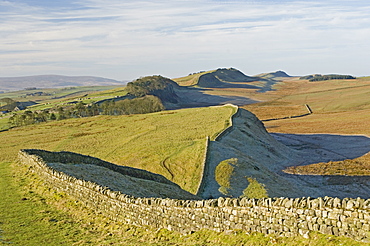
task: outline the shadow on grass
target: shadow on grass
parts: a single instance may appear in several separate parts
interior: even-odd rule
[[[344,135],[322,134],[293,134],[271,133],[274,138],[287,146],[300,151],[303,156],[308,157],[302,160],[301,165],[305,165],[319,162],[338,161],[349,159],[353,159],[364,155],[370,151],[370,138],[365,136],[357,135]]]
[[[312,134],[289,134],[273,133],[271,135],[284,144],[298,151],[298,156],[289,161],[288,166],[302,166],[321,162],[340,161],[348,159],[354,159],[362,156],[366,154],[370,151],[370,138],[365,136],[353,135]],[[290,174],[280,171],[279,174],[297,185],[303,191],[302,195],[312,197],[327,196],[343,198],[348,197],[357,198],[355,197],[369,198],[370,184],[370,176],[325,175],[308,175]]]

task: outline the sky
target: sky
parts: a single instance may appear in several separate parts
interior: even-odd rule
[[[370,76],[370,1],[316,0],[312,1],[278,0],[130,0],[65,0],[61,1],[39,0],[0,0],[0,77],[22,76],[47,74],[70,75],[87,75],[104,77],[119,80],[132,80],[142,76],[153,75],[160,75],[171,78],[181,77],[194,72],[233,67],[248,75],[282,70],[291,75],[324,74],[350,74],[356,76]]]

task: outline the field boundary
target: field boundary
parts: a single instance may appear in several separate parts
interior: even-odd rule
[[[311,232],[319,232],[325,234],[348,237],[359,241],[370,242],[370,199],[361,199],[321,197],[315,199],[309,198],[268,198],[258,199],[236,198],[223,198],[204,200],[184,200],[153,198],[137,198],[110,189],[88,181],[82,180],[55,170],[49,166],[47,162],[58,162],[79,161],[76,163],[98,165],[103,162],[106,167],[121,173],[117,165],[105,162],[99,159],[70,152],[51,152],[39,150],[20,150],[19,155],[20,163],[27,166],[29,170],[39,175],[47,185],[59,192],[63,192],[80,201],[84,205],[113,220],[137,226],[150,226],[156,228],[164,228],[186,234],[203,229],[218,231],[241,230],[248,232],[260,232],[266,234],[275,234],[287,237],[301,235],[306,236]]]
[[[309,105],[307,104],[305,104],[305,108],[307,109],[308,113],[300,115],[292,116],[283,117],[279,118],[274,118],[262,120],[260,121],[264,122],[278,120],[287,119],[298,118],[306,116],[313,114],[313,112]]]
[[[202,175],[197,189],[196,194],[198,197],[204,191],[206,176],[209,171],[208,157],[209,153],[209,145],[212,140],[211,140],[209,136],[207,136],[207,137],[204,156],[202,164]],[[227,104],[223,106],[229,106],[233,107],[234,111],[230,118],[228,119],[228,123],[226,128],[215,136],[213,141],[218,141],[224,136],[231,132],[233,128],[233,120],[238,114],[239,116],[239,107],[235,105],[231,104]]]

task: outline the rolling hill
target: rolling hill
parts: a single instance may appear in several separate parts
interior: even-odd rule
[[[13,91],[22,90],[26,88],[59,88],[66,87],[89,86],[94,86],[117,85],[123,85],[126,83],[122,82],[105,78],[89,76],[72,76],[50,75],[37,75],[35,76],[13,77],[0,77],[0,91]]]
[[[292,77],[293,76],[288,75],[286,72],[282,71],[275,71],[277,72],[264,73],[257,75],[254,77],[258,77],[266,79],[280,79]]]
[[[71,151],[94,156],[117,164],[139,168],[163,175],[186,190],[195,193],[202,177],[202,162],[205,158],[206,136],[210,137],[206,170],[204,178],[205,187],[198,193],[205,198],[225,196],[220,190],[220,185],[215,179],[215,170],[220,163],[230,159],[235,160],[234,171],[229,178],[231,188],[227,196],[239,197],[252,178],[265,185],[269,196],[279,196],[298,197],[304,196],[369,197],[370,177],[357,177],[325,175],[294,175],[281,171],[291,166],[306,166],[320,162],[337,164],[343,160],[357,158],[358,162],[370,155],[365,155],[370,149],[369,77],[352,80],[319,81],[314,83],[288,77],[286,81],[264,80],[250,81],[235,71],[222,69],[218,71],[196,73],[182,79],[179,87],[175,86],[171,92],[176,93],[178,103],[171,106],[192,108],[165,111],[149,114],[114,116],[99,115],[94,117],[69,119],[15,128],[0,133],[1,138],[0,155],[1,171],[9,170],[1,181],[3,194],[17,185],[16,178],[10,170],[9,163],[14,162],[17,152],[22,148],[36,148],[54,151]],[[8,213],[9,204],[16,206],[26,204],[28,208],[33,208],[40,204],[45,204],[44,200],[26,189],[38,187],[24,186],[25,178],[18,174],[17,181],[21,180],[19,195],[13,199],[8,191],[3,207],[3,215]],[[57,231],[64,225],[73,226],[70,218],[58,222],[51,214],[51,207],[41,209],[37,213],[29,212],[30,216],[26,216],[33,224],[42,223],[43,228],[53,232]],[[222,137],[216,137],[226,128],[230,126],[230,117],[235,113],[234,108],[229,106],[215,107],[199,107],[236,101],[241,105],[258,101],[262,102],[244,107],[252,112],[242,109],[233,117],[233,126]],[[136,228],[114,224],[117,234],[121,235],[127,230],[131,240],[142,232]],[[288,117],[305,111],[304,104],[309,104],[313,110],[313,114],[298,118]],[[24,209],[19,209],[20,221],[12,224],[18,227],[25,220]],[[262,124],[255,115],[262,119],[288,116],[283,120],[266,121]],[[54,194],[53,198],[61,209],[64,198]],[[206,79],[205,83],[214,87],[202,87],[197,84],[203,75]],[[166,238],[165,231],[150,232],[148,234]],[[209,232],[200,232],[196,237],[208,238]],[[101,240],[110,240],[113,234],[105,233]],[[337,238],[331,236],[325,242],[325,246]],[[104,227],[111,225],[112,221],[100,224]],[[273,89],[260,93],[261,89],[269,87]],[[72,234],[70,228],[61,236]],[[297,238],[293,238],[293,245],[299,245]],[[49,230],[51,224],[55,224],[55,230]],[[88,228],[77,225],[80,240],[80,228]],[[95,230],[91,238],[97,239]],[[184,85],[194,83],[195,86],[188,87]],[[123,93],[115,90],[114,95]],[[267,238],[266,244],[273,239]],[[38,221],[33,217],[38,214]],[[90,214],[86,217],[99,216]],[[231,234],[234,239],[238,235]],[[72,204],[74,208],[80,205]],[[218,240],[219,234],[214,236]]]
[[[202,164],[204,157],[207,135],[212,139],[227,126],[229,117],[235,112],[234,107],[228,106],[220,107],[194,108],[146,114],[115,116],[109,116],[103,115],[92,117],[70,119],[58,121],[51,121],[45,124],[39,124],[16,128],[0,133],[3,143],[0,147],[0,162],[13,161],[20,149],[42,149],[50,151],[70,151],[99,158],[116,164],[138,168],[159,174],[176,183],[185,190],[195,193],[202,175]]]
[[[259,88],[254,86],[247,83],[255,81],[260,79],[258,78],[251,77],[244,74],[240,71],[234,68],[218,68],[220,69],[210,71],[193,74],[186,77],[174,79],[174,81],[183,86],[197,86],[205,88],[224,88],[237,87],[253,89],[257,89]]]

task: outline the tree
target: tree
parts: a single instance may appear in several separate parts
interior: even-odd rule
[[[91,108],[92,116],[99,115],[99,109],[98,105],[94,103],[90,108]]]
[[[76,114],[77,116],[82,117],[86,117],[87,115],[86,105],[82,102],[80,102],[76,104],[75,109],[77,111]]]
[[[51,113],[50,116],[50,120],[54,121],[55,120],[57,119],[56,115],[53,113]]]
[[[58,115],[57,119],[60,120],[66,119],[65,113],[63,108],[62,107],[58,107],[57,109]]]

